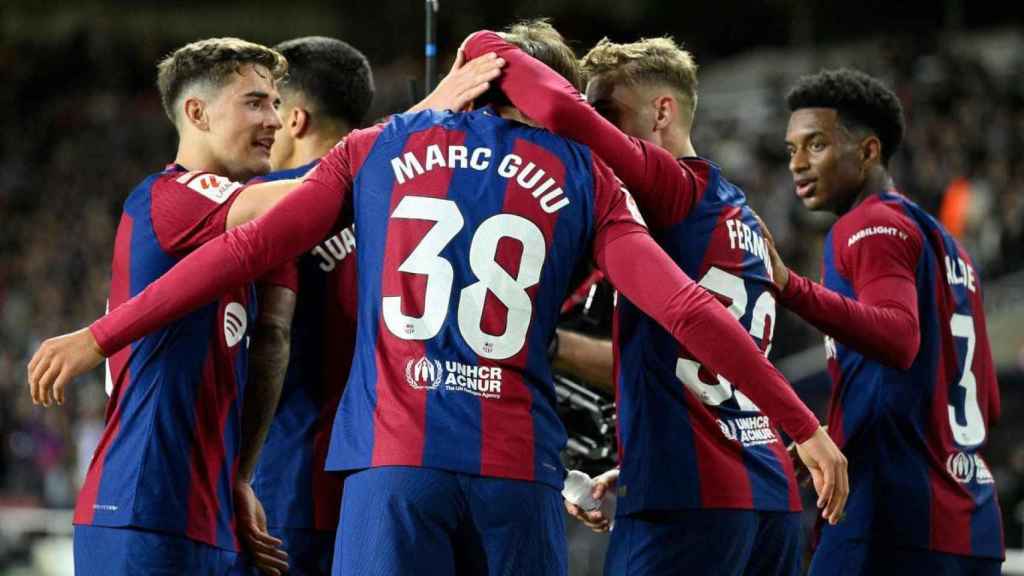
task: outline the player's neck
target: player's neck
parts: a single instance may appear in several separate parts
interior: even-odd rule
[[[280,169],[292,169],[307,165],[323,157],[342,139],[347,135],[347,131],[338,133],[333,131],[323,135],[312,135],[295,141],[292,154]]]
[[[495,106],[495,112],[500,116],[506,119],[515,121],[534,127],[540,127],[538,124],[523,114],[516,108],[509,106]]]
[[[197,171],[208,172],[240,181],[246,180],[250,175],[230,173],[229,169],[217,160],[216,156],[210,154],[205,146],[181,139],[174,162],[189,171]]]
[[[675,158],[692,157],[696,157],[697,154],[690,138],[689,129],[684,129],[676,127],[662,132],[661,137],[661,143],[662,147],[669,151]]]
[[[893,187],[892,179],[883,166],[876,166],[870,170],[865,180],[863,185],[858,193],[852,197],[849,206],[839,212],[840,216],[850,211],[872,196],[888,191]]]

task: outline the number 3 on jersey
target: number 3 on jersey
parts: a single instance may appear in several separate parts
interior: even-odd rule
[[[459,296],[457,316],[459,329],[465,341],[476,354],[489,359],[500,360],[515,356],[525,344],[534,305],[526,290],[538,283],[546,255],[546,244],[543,234],[535,224],[520,216],[508,214],[497,214],[482,222],[473,235],[469,250],[469,265],[478,281],[462,288]],[[422,317],[412,317],[402,313],[402,296],[387,296],[382,299],[382,312],[388,330],[397,337],[407,340],[428,340],[439,333],[447,318],[454,277],[453,265],[440,254],[464,226],[464,219],[457,205],[451,200],[407,195],[399,203],[390,217],[394,219],[425,220],[435,222],[416,247],[398,268],[398,272],[419,274],[427,276]],[[487,292],[492,293],[507,309],[507,319],[504,333],[497,335],[488,334],[481,328]],[[501,238],[513,238],[521,243],[522,251],[517,274],[514,278],[496,260]]]
[[[963,389],[963,400],[962,411],[964,424],[961,424],[957,416],[958,411],[954,401],[955,395],[951,393],[948,408],[949,421],[954,440],[960,447],[969,448],[977,446],[984,442],[986,435],[985,423],[978,403],[976,379],[971,369],[973,365],[976,335],[973,318],[969,315],[953,313],[950,322],[951,335],[956,338],[962,338],[966,340],[966,346],[962,371],[957,386]]]
[[[739,408],[744,411],[761,411],[744,393],[734,389],[731,383],[721,375],[717,375],[717,383],[705,383],[699,376],[701,365],[692,359],[678,358],[676,366],[676,377],[706,405],[717,406],[734,397]],[[729,300],[728,311],[738,320],[743,317],[747,309],[748,297],[743,279],[716,267],[711,267],[698,284],[717,295]],[[770,291],[764,291],[755,302],[751,317],[750,334],[759,342],[763,342],[766,332],[770,334],[770,321],[775,318],[776,302]],[[763,353],[768,356],[771,345],[769,339]]]

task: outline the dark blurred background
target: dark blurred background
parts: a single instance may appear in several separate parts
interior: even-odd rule
[[[101,371],[75,382],[64,408],[45,410],[30,405],[23,366],[41,339],[86,324],[103,312],[109,280],[112,242],[122,200],[139,180],[173,160],[177,138],[161,109],[155,86],[155,62],[178,46],[203,37],[233,35],[270,45],[293,37],[318,34],[342,38],[366,53],[373,67],[378,91],[370,119],[408,108],[423,85],[424,4],[416,1],[331,2],[308,0],[242,3],[127,1],[31,2],[16,0],[0,4],[0,186],[0,574],[68,574],[70,509],[102,426],[105,397]],[[463,37],[480,28],[500,29],[518,19],[547,15],[581,55],[604,35],[618,41],[668,34],[683,42],[701,66],[700,104],[693,141],[699,153],[721,164],[729,178],[746,190],[752,204],[764,216],[790,265],[814,278],[819,274],[821,238],[831,220],[810,215],[795,202],[783,140],[787,116],[783,101],[786,87],[801,74],[837,65],[856,66],[882,78],[898,92],[907,113],[908,134],[892,169],[900,189],[940,217],[962,240],[977,264],[985,284],[990,334],[1001,378],[1004,418],[991,435],[987,454],[999,485],[1008,546],[1021,549],[1024,484],[1024,174],[1024,8],[983,2],[813,2],[790,0],[692,2],[581,0],[523,0],[512,4],[441,0],[438,18],[439,68],[445,71]],[[820,333],[783,313],[771,356],[820,414],[827,391]],[[585,552],[573,557],[575,574],[597,569]]]

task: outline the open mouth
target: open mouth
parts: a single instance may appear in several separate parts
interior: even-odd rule
[[[274,140],[273,138],[262,138],[264,139],[259,139],[253,142],[253,145],[257,148],[262,150],[269,155],[273,144]]]
[[[795,182],[796,189],[796,193],[799,198],[804,199],[811,197],[814,193],[816,188],[816,179],[802,179]]]

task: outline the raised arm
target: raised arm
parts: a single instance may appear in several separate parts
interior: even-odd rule
[[[599,165],[595,165],[595,183],[599,187],[597,200],[598,226],[594,243],[595,261],[620,293],[672,334],[698,361],[731,381],[758,405],[774,423],[779,426],[802,447],[801,457],[810,469],[819,496],[818,505],[825,508],[822,515],[832,523],[838,522],[848,494],[848,481],[845,458],[820,426],[815,416],[800,400],[784,377],[766,358],[746,331],[717,300],[688,277],[655,242],[629,211],[625,191],[613,189],[614,177]]]
[[[132,342],[213,300],[230,288],[254,279],[312,247],[327,235],[344,203],[351,186],[353,172],[346,144],[339,144],[298,187],[257,220],[236,227],[208,242],[181,260],[167,273],[140,293],[95,322],[88,328],[45,341],[29,363],[28,376],[33,401],[40,404],[62,403],[64,388],[70,380],[100,363],[102,359]],[[373,138],[360,141],[360,148],[368,147]]]
[[[772,261],[774,281],[780,290],[780,303],[826,334],[866,356],[898,369],[907,370],[914,362],[920,346],[920,330],[915,269],[922,249],[922,239],[916,227],[905,218],[880,205],[873,205],[863,211],[863,216],[853,223],[839,222],[833,231],[833,250],[837,272],[849,279],[857,299],[849,298],[796,274],[788,269],[778,255],[771,237],[763,223]],[[893,233],[877,234],[864,234],[875,230],[887,230]]]
[[[684,169],[670,153],[656,145],[628,136],[599,114],[569,82],[555,71],[491,31],[481,31],[470,37],[465,44],[466,57],[471,60],[481,55],[494,53],[506,63],[497,84],[517,109],[549,130],[587,145],[605,161],[633,194],[654,228],[662,228],[660,212],[674,213],[666,221],[677,222],[681,211],[687,211],[698,191],[696,179]],[[676,207],[666,210],[668,202]]]

